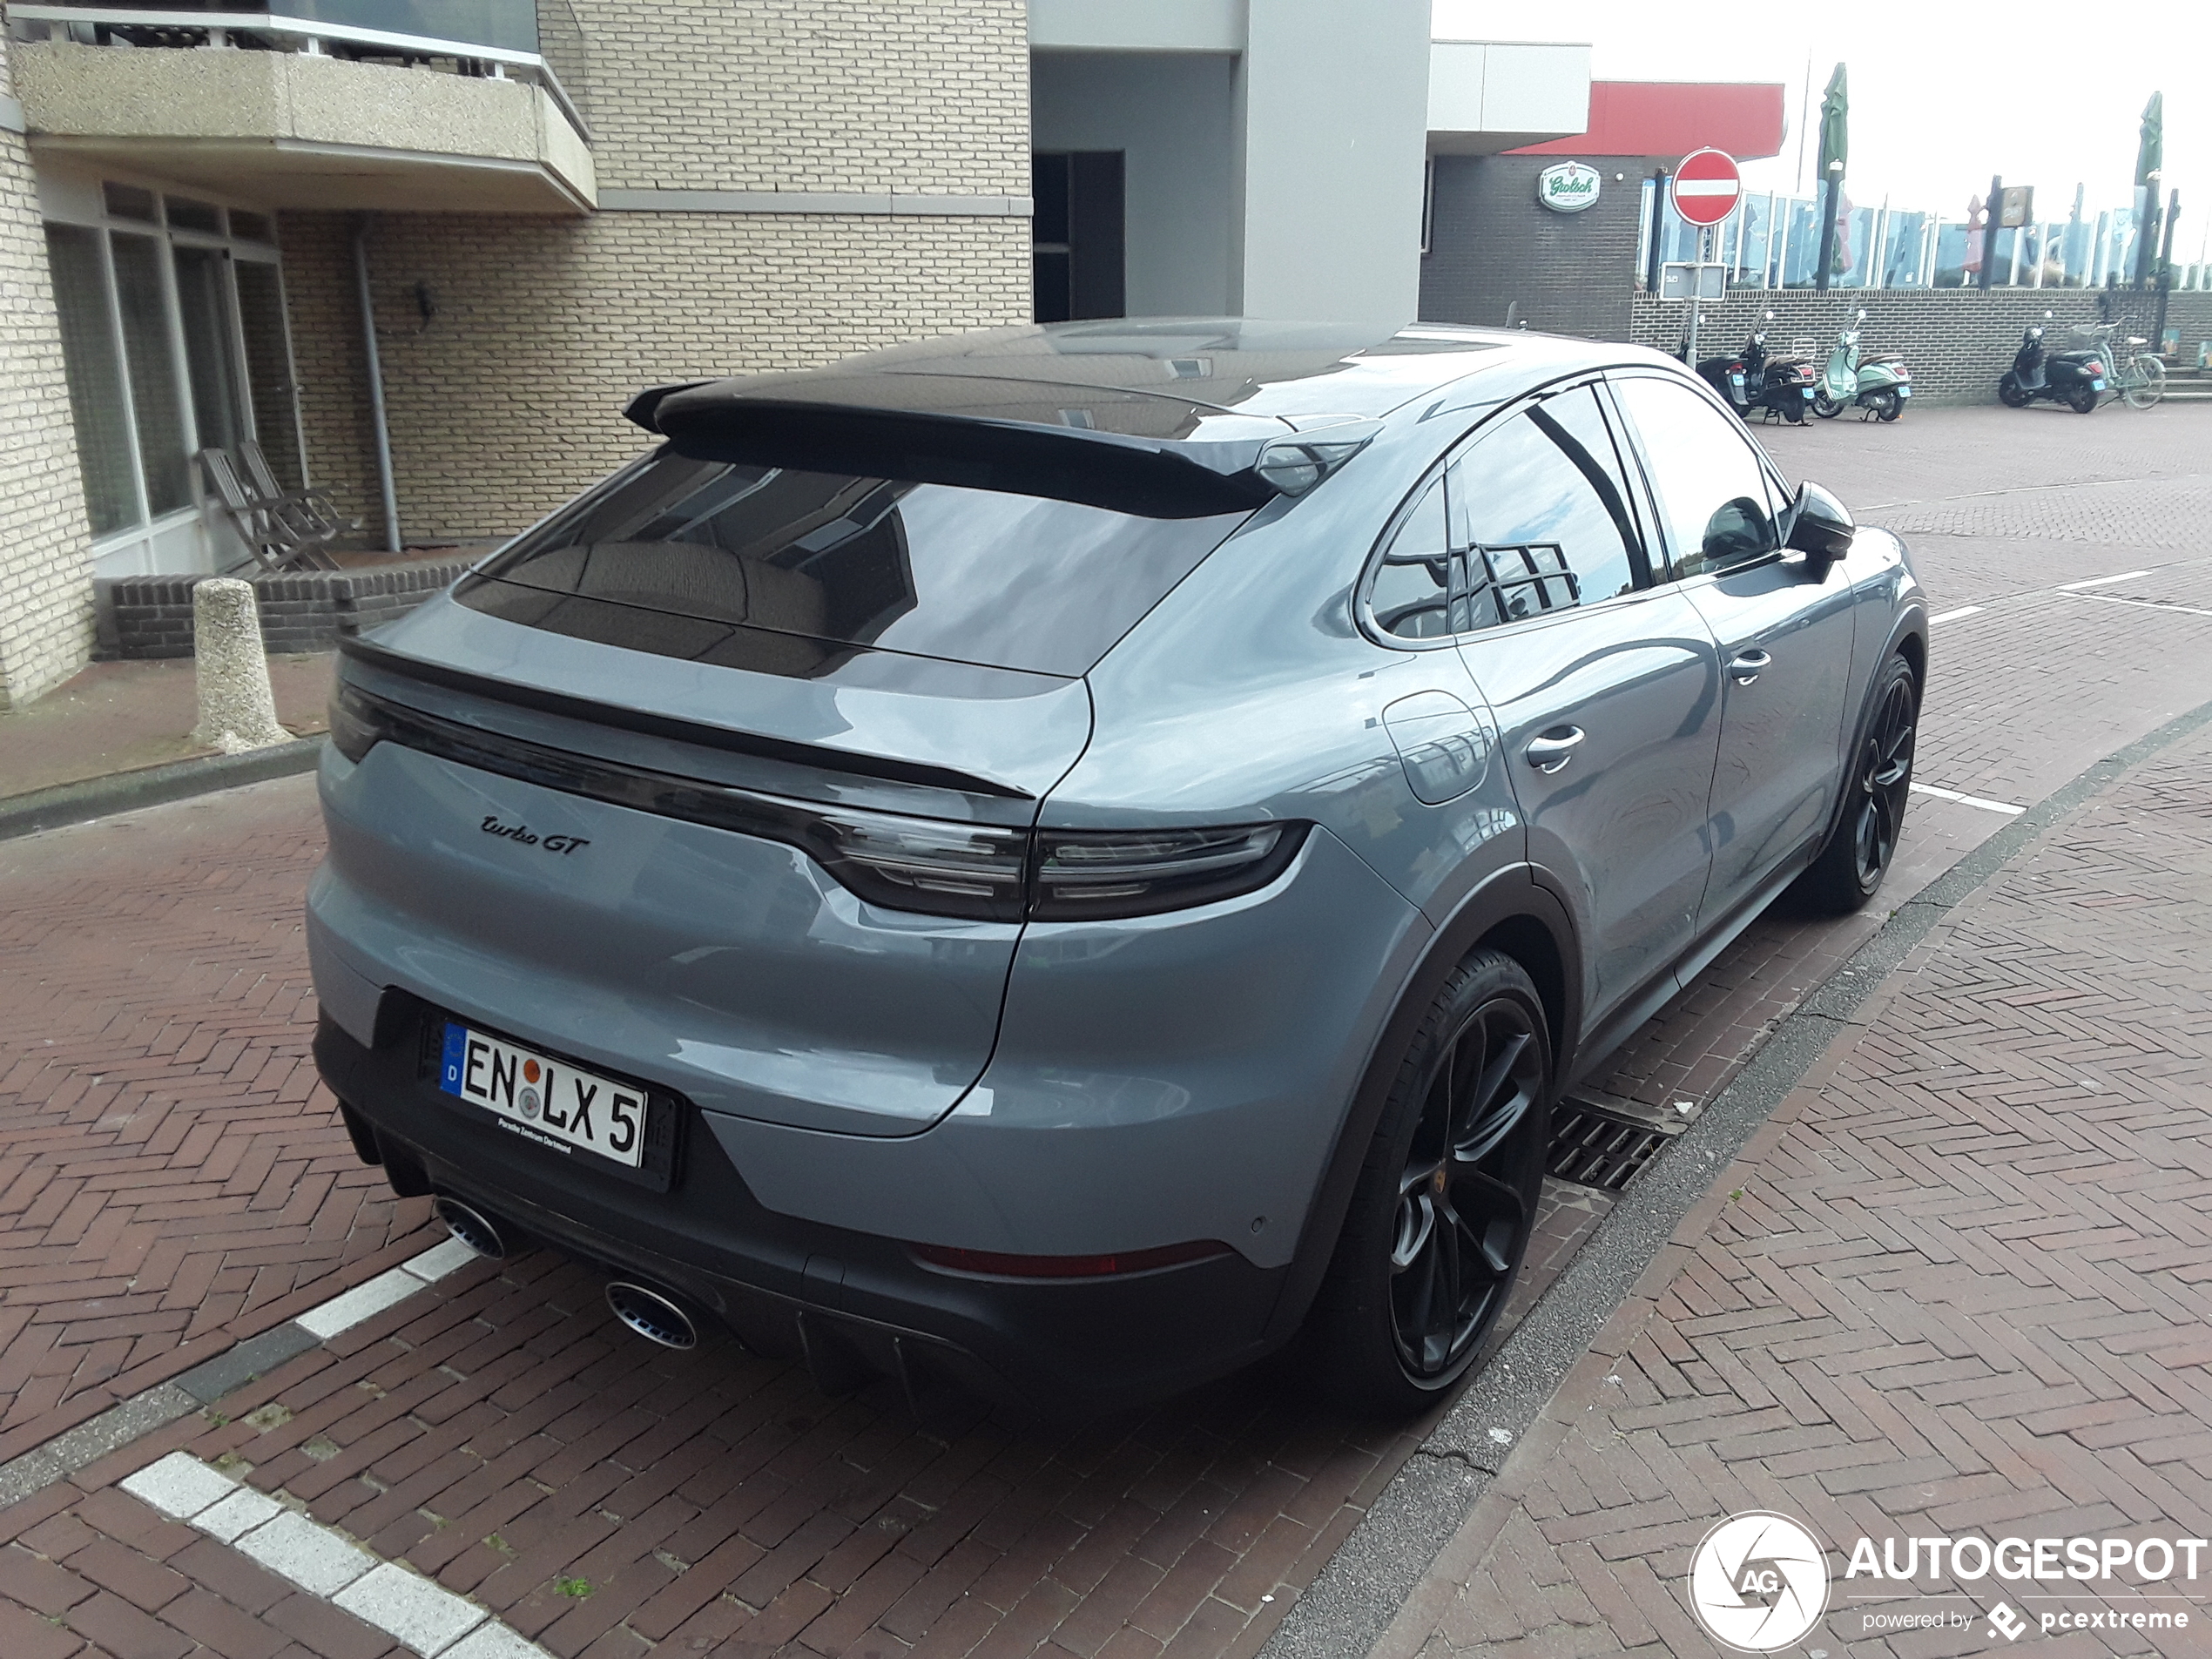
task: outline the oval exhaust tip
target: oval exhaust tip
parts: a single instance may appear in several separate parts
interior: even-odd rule
[[[678,1351],[690,1350],[698,1345],[698,1331],[690,1315],[666,1296],[634,1283],[617,1280],[610,1283],[605,1290],[608,1304],[617,1318],[631,1331],[660,1345]]]
[[[434,1213],[448,1229],[451,1235],[479,1256],[494,1260],[504,1259],[508,1252],[507,1244],[496,1224],[485,1215],[457,1199],[441,1195],[434,1202]]]

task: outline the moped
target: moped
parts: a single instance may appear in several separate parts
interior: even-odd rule
[[[1858,311],[1852,326],[1840,332],[1838,346],[1830,354],[1813,397],[1813,412],[1824,419],[1833,417],[1844,408],[1857,405],[1881,421],[1897,421],[1911,395],[1911,375],[1901,358],[1887,354],[1862,354],[1859,347],[1860,329],[1866,314],[1863,307]]]
[[[2022,343],[2012,366],[2001,378],[1998,395],[2008,408],[2024,408],[2040,398],[2063,402],[2080,414],[2093,412],[2107,384],[2102,354],[2097,350],[2072,350],[2047,354],[2042,343],[2045,327],[2038,323],[2024,332]]]

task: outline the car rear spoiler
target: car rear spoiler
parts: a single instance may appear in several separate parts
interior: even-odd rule
[[[679,454],[698,459],[939,483],[1049,497],[1154,517],[1183,518],[1251,511],[1277,497],[1303,495],[1366,446],[1380,430],[1380,422],[1352,417],[1300,417],[1295,431],[1219,439],[1174,440],[995,418],[733,395],[717,382],[691,382],[650,388],[632,400],[624,413],[636,424],[668,438]]]

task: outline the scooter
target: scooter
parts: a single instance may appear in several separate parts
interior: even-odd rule
[[[1811,366],[1791,355],[1770,355],[1765,348],[1766,329],[1756,329],[1741,355],[1748,382],[1748,407],[1763,410],[1769,420],[1778,415],[1791,422],[1803,425],[1816,395],[1815,376]]]
[[[2106,368],[2101,354],[2094,350],[2074,350],[2058,353],[2047,358],[2042,343],[2045,328],[2039,323],[2024,331],[2022,343],[2011,368],[2000,381],[1999,397],[2008,408],[2025,408],[2039,398],[2064,402],[2080,415],[2093,412],[2107,387]]]
[[[1852,327],[1841,332],[1837,347],[1830,354],[1813,400],[1814,413],[1824,419],[1833,417],[1844,408],[1857,405],[1881,421],[1897,421],[1911,395],[1910,373],[1900,358],[1886,354],[1860,354],[1859,334],[1866,313],[1860,308]]]
[[[1766,329],[1756,328],[1743,347],[1735,356],[1709,358],[1696,364],[1696,370],[1747,423],[1755,409],[1802,424],[1812,395],[1812,377],[1809,369],[1795,359],[1770,357],[1765,348]]]

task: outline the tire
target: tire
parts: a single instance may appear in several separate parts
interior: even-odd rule
[[[2165,390],[2166,373],[2162,360],[2148,354],[2140,354],[2134,359],[2134,374],[2123,395],[2130,407],[2140,410],[2150,408],[2161,400]]]
[[[2092,413],[2098,406],[2099,397],[2094,388],[2085,382],[2074,388],[2067,394],[2067,402],[2076,413],[2085,415]]]
[[[1472,1370],[1512,1292],[1534,1222],[1546,1160],[1554,1062],[1543,1006],[1526,970],[1501,952],[1475,950],[1453,971],[1414,1036],[1371,1143],[1334,1254],[1302,1338],[1319,1384],[1339,1403],[1357,1411],[1402,1418],[1429,1408]]]
[[[1802,397],[1797,397],[1789,401],[1783,410],[1785,418],[1791,424],[1804,425],[1806,421],[1804,401]]]
[[[2010,377],[2000,382],[1999,395],[2001,402],[2010,408],[2026,408],[2032,401],[2032,395],[2024,390]]]
[[[1812,403],[1813,413],[1823,419],[1831,419],[1840,413],[1843,406],[1832,399],[1824,391],[1816,392]]]
[[[1870,406],[1877,420],[1883,422],[1894,422],[1901,417],[1905,401],[1895,388],[1886,388],[1872,395]]]
[[[1827,843],[1792,890],[1821,914],[1839,915],[1858,911],[1874,896],[1893,858],[1909,796],[1920,689],[1911,664],[1900,654],[1891,657],[1868,699],[1871,717],[1865,722],[1844,785],[1848,799]]]

